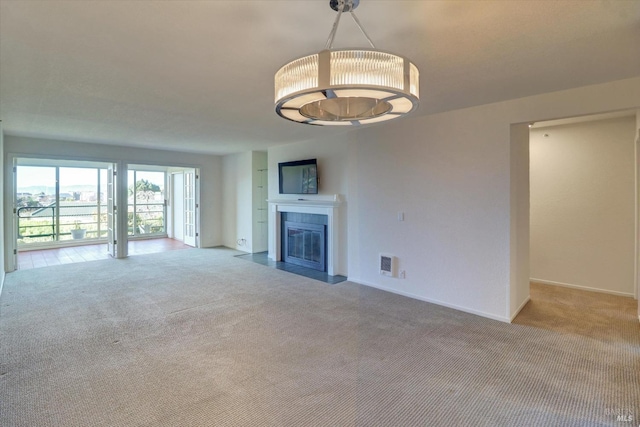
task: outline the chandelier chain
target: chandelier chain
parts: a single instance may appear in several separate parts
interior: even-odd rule
[[[333,46],[334,41],[339,24],[342,13],[344,9],[344,2],[340,2],[339,6],[338,7],[338,12],[328,39],[325,45],[325,49],[331,49]]]
[[[373,49],[377,49],[376,48],[373,42],[364,29],[359,20],[356,16],[353,10],[352,9],[350,13],[354,21],[365,37]]]
[[[340,1],[338,5],[338,13],[335,20],[327,41],[325,45],[325,49],[332,49],[339,24],[341,16],[346,6],[344,1]],[[353,6],[349,6],[348,9],[352,18],[356,25],[360,30],[372,48],[376,49],[375,45],[363,27],[359,20],[355,14]]]

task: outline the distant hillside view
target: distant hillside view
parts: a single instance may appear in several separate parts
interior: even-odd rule
[[[27,193],[34,195],[43,193],[46,195],[51,195],[55,194],[55,187],[42,185],[43,186],[32,186],[18,187],[16,192],[24,194]],[[79,193],[86,192],[95,192],[95,185],[70,185],[68,186],[61,186],[60,191],[62,193],[68,193],[72,194],[75,192]]]

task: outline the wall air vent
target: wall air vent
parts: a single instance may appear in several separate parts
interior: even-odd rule
[[[397,265],[396,257],[391,255],[385,254],[380,254],[379,264],[380,268],[380,274],[385,276],[394,277],[396,276],[396,263]]]

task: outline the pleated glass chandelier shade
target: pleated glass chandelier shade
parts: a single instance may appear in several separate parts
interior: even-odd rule
[[[275,75],[275,98],[277,114],[286,119],[296,122],[313,125],[360,125],[394,119],[414,111],[419,104],[419,73],[417,67],[406,58],[390,53],[377,50],[355,16],[353,10],[358,4],[358,0],[333,0],[329,3],[338,13],[327,47],[319,53],[296,59],[283,66]],[[348,11],[373,48],[347,49],[331,49],[342,11]]]

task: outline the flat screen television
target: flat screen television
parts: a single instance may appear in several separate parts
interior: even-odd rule
[[[317,163],[316,159],[303,160],[279,163],[279,194],[318,194],[318,184]]]

